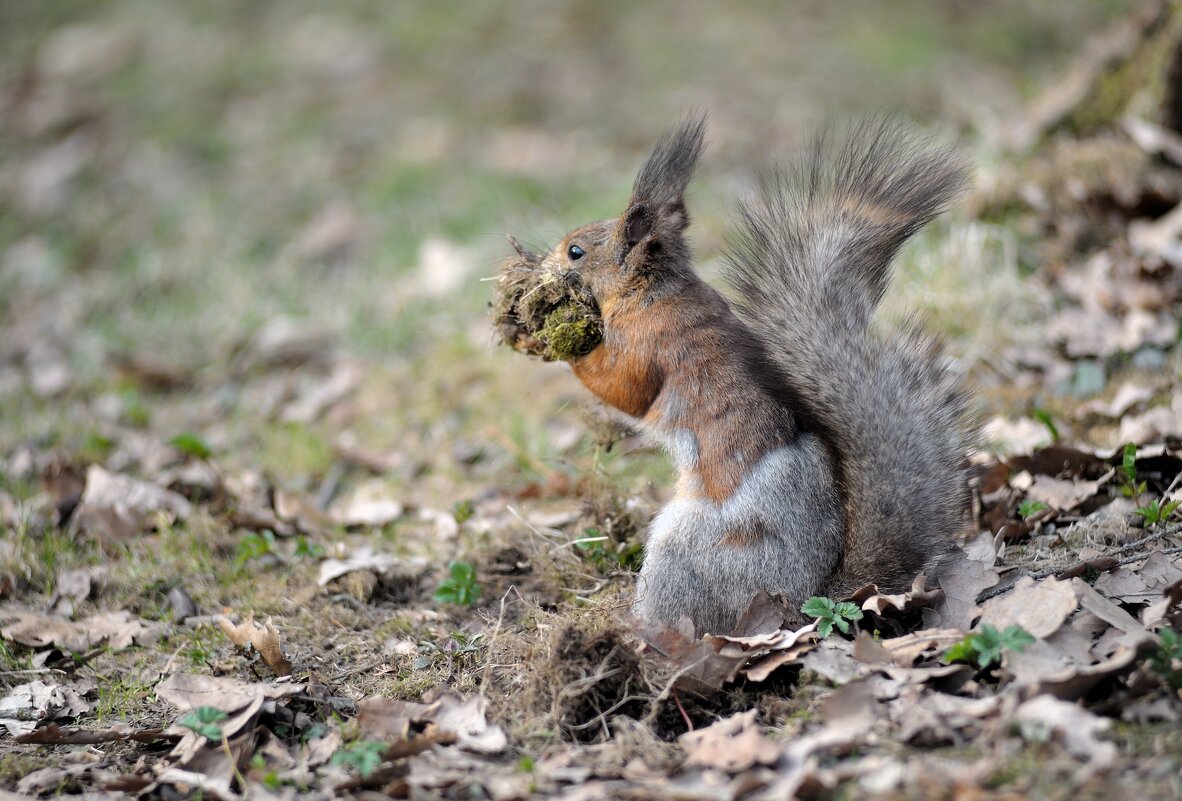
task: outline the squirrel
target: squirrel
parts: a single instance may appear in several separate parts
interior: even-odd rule
[[[940,343],[913,321],[885,337],[871,328],[872,317],[890,283],[893,259],[905,242],[965,191],[969,167],[953,148],[926,138],[893,118],[854,124],[841,142],[820,134],[791,165],[767,169],[754,199],[739,204],[737,232],[728,240],[723,272],[736,300],[731,302],[696,274],[685,233],[689,223],[685,195],[704,145],[705,117],[689,117],[662,137],[638,173],[626,208],[618,218],[583,226],[567,234],[541,261],[546,268],[588,288],[603,315],[603,340],[591,352],[568,361],[575,375],[590,391],[664,446],[677,469],[676,492],[650,524],[632,612],[644,620],[675,627],[687,615],[698,633],[728,634],[761,589],[798,609],[810,596],[842,597],[870,582],[886,593],[907,591],[917,574],[934,566],[968,523],[967,453],[975,431],[967,416],[967,396],[942,360]]]

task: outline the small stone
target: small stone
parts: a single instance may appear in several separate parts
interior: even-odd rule
[[[1149,371],[1156,371],[1164,369],[1166,361],[1165,353],[1159,349],[1151,347],[1145,347],[1137,351],[1133,356],[1131,360],[1132,366],[1138,369]]]
[[[177,620],[185,620],[193,617],[197,615],[198,609],[195,602],[187,591],[181,587],[172,587],[167,594],[167,601]]]
[[[1071,384],[1071,394],[1082,397],[1095,395],[1103,391],[1107,381],[1105,368],[1100,362],[1092,360],[1082,360],[1076,363],[1076,367]]]

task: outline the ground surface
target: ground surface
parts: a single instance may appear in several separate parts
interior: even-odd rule
[[[965,798],[1179,796],[1181,652],[1162,632],[1178,627],[1178,514],[1150,526],[1180,471],[1179,227],[1167,214],[1182,198],[1182,171],[1126,128],[1058,136],[1021,155],[999,145],[1026,99],[1125,7],[1108,2],[998,3],[740,5],[721,15],[705,3],[336,4],[216,3],[184,8],[138,2],[3,4],[0,9],[0,788],[31,795],[322,797],[375,791],[410,797]],[[494,349],[485,306],[506,230],[541,245],[572,225],[617,214],[643,150],[671,120],[695,105],[711,113],[711,148],[691,198],[697,251],[709,275],[724,239],[728,198],[750,186],[749,171],[830,117],[894,108],[958,134],[982,166],[967,206],[908,248],[886,318],[919,305],[979,393],[988,435],[975,488],[981,537],[968,540],[957,568],[905,597],[858,596],[860,636],[779,633],[696,644],[650,630],[646,652],[624,618],[645,524],[672,484],[666,458],[632,438],[607,448],[566,368]],[[975,625],[976,634],[1020,625],[1035,641],[982,642],[957,665],[946,654]]]

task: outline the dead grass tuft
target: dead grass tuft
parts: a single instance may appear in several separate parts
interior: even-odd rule
[[[640,718],[646,715],[656,694],[638,650],[639,640],[622,621],[602,607],[554,614],[539,611],[522,622],[522,631],[500,637],[492,646],[491,660],[502,668],[492,674],[489,696],[495,708],[495,719],[506,720],[512,733],[521,741],[558,736],[588,743],[611,739],[610,720],[616,716]]]

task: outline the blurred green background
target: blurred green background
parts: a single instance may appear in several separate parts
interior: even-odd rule
[[[392,378],[387,393],[358,416],[389,420],[384,442],[395,442],[411,428],[427,432],[445,411],[464,417],[449,433],[487,439],[487,424],[508,430],[526,464],[545,446],[525,442],[543,420],[548,388],[573,401],[578,393],[559,367],[544,367],[493,348],[485,313],[491,275],[510,231],[541,247],[569,227],[618,213],[637,165],[660,132],[690,108],[709,112],[711,145],[692,195],[695,243],[707,270],[723,241],[728,198],[746,189],[752,169],[799,144],[812,126],[858,114],[896,111],[959,136],[988,169],[995,135],[1031,92],[1129,4],[1114,0],[746,3],[539,1],[507,2],[57,2],[0,3],[0,444],[6,451],[24,439],[59,440],[90,427],[97,397],[127,388],[110,365],[134,356],[195,373],[215,387],[250,334],[275,318],[340,337],[346,350]],[[1014,258],[1006,232],[954,221],[909,251],[902,298],[929,308],[971,352],[995,333],[980,296],[994,272],[1010,282]],[[252,412],[251,396],[222,394],[213,410],[179,406],[174,428]],[[223,452],[270,441],[256,432],[205,432]],[[280,470],[296,451],[324,452],[316,438],[274,458]],[[988,294],[997,305],[1014,299],[999,289]]]

